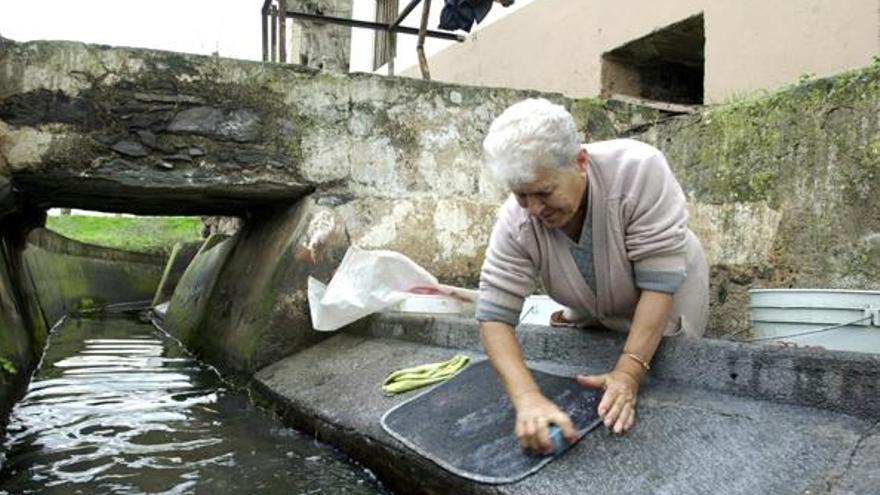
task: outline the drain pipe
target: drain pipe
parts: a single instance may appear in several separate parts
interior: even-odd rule
[[[277,30],[278,26],[277,15],[277,9],[273,4],[270,8],[271,24],[271,43],[270,60],[272,63],[276,63],[277,45]]]
[[[430,81],[431,79],[430,73],[424,51],[424,43],[426,35],[428,19],[430,10],[431,0],[424,0],[418,38],[417,51],[420,67],[423,79]]]
[[[279,12],[278,19],[278,31],[279,29],[278,38],[278,58],[279,63],[283,64],[287,63],[286,31],[287,7],[287,0],[278,0],[278,8]]]
[[[267,62],[269,60],[268,17],[271,0],[264,0],[261,10],[262,41],[262,58],[263,62]]]

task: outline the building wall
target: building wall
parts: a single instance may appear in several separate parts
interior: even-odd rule
[[[648,0],[629,0],[624,3],[610,0],[533,0],[517,2],[512,8],[494,7],[486,21],[462,44],[432,40],[426,45],[432,79],[458,83],[560,92],[577,97],[598,95],[601,89],[601,56],[605,52],[671,24],[702,12],[705,20],[705,63],[704,98],[707,103],[716,103],[738,96],[791,83],[806,75],[821,77],[868,65],[880,51],[880,0],[848,0],[845,5],[819,0],[780,0],[768,3],[760,0],[680,0],[664,3],[663,8]],[[400,35],[396,65],[400,74],[419,78],[414,38]],[[434,1],[429,28],[436,28],[442,3]],[[406,25],[418,26],[419,8],[407,18]],[[352,70],[367,70],[368,61],[352,62]],[[370,0],[355,0],[356,12],[359,4]]]
[[[820,0],[778,0],[770,3],[757,0],[741,0],[735,3],[715,0],[707,11],[707,27],[706,95],[709,100],[718,101],[740,93],[748,93],[759,89],[776,87],[797,81],[803,75],[822,77],[869,65],[880,52],[880,0],[849,0],[845,2],[831,2]]]
[[[352,72],[372,72],[373,45],[376,34],[372,29],[352,29],[351,46],[352,59],[350,66]],[[417,36],[402,34],[398,35],[396,64],[397,72],[411,67],[418,72],[418,62],[416,50]],[[472,29],[471,34],[478,33],[483,29],[530,4],[538,0],[517,0],[512,6],[505,8],[498,4],[494,6],[484,21]],[[375,21],[377,0],[352,0],[352,18],[360,20]],[[425,38],[425,53],[429,57],[459,43],[453,41]],[[440,15],[444,2],[440,0],[433,0],[427,29],[438,30]],[[403,20],[402,25],[417,28],[420,24],[422,8],[421,3]],[[382,74],[387,74],[387,66],[382,66],[376,72]],[[400,0],[398,7],[402,10],[409,1]]]

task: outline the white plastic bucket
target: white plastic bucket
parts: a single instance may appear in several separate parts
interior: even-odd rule
[[[839,290],[827,289],[751,289],[750,315],[753,335],[756,340],[774,340],[795,343],[799,345],[816,345],[827,349],[875,353],[880,354],[880,291]]]

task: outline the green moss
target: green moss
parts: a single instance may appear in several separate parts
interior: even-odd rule
[[[875,140],[867,147],[856,147],[849,128],[835,129],[835,112],[873,113],[880,95],[880,69],[868,68],[831,79],[807,80],[762,97],[731,102],[708,111],[693,129],[699,137],[687,139],[688,146],[697,147],[685,173],[701,200],[713,203],[749,201],[766,201],[778,206],[784,196],[793,192],[793,181],[810,174],[820,177],[828,173],[822,168],[828,165],[817,158],[827,153],[829,144],[834,144],[840,159],[851,162],[856,169],[866,169],[868,174],[875,173],[879,163],[880,145]],[[856,126],[857,116],[847,114],[839,118],[841,126]],[[794,152],[808,159],[799,161],[790,156]],[[857,180],[870,177],[850,177]]]
[[[318,125],[314,118],[294,109],[289,109],[284,115],[279,115],[267,120],[264,125],[263,134],[268,137],[270,144],[284,156],[285,162],[292,165],[291,170],[298,170],[298,165],[303,162],[304,153],[302,144],[304,136],[308,135]]]
[[[12,376],[18,373],[17,368],[13,362],[6,358],[0,356],[0,369],[7,375]]]
[[[876,288],[880,266],[880,254],[873,236],[880,228],[880,196],[877,189],[880,160],[880,67],[874,66],[826,79],[805,80],[768,94],[734,100],[699,115],[678,117],[655,126],[642,137],[664,150],[692,202],[731,206],[730,213],[739,210],[743,203],[764,202],[781,214],[781,220],[773,233],[774,245],[767,258],[769,284],[855,288]],[[736,228],[733,219],[723,218],[719,227],[724,231]]]
[[[572,101],[569,110],[577,123],[579,130],[584,134],[586,141],[605,139],[617,135],[618,131],[614,124],[608,116],[605,100],[597,97],[585,98]]]

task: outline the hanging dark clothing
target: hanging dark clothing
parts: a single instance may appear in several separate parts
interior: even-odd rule
[[[469,33],[474,23],[482,22],[491,9],[494,0],[445,0],[444,6],[441,12],[439,28],[443,30],[453,31],[460,29]],[[500,3],[506,7],[512,4],[514,0],[505,0]]]

